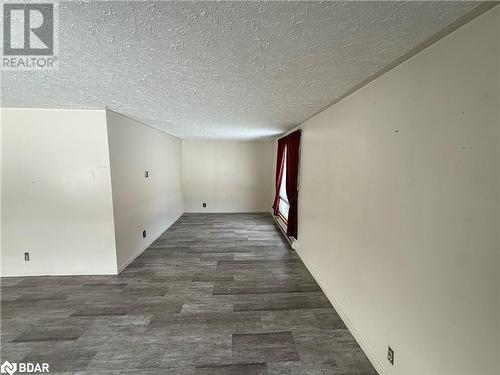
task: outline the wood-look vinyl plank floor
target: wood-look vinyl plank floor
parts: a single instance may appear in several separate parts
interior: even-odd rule
[[[118,276],[17,277],[1,279],[1,360],[13,362],[49,362],[51,374],[218,374],[376,374],[375,370],[326,297],[293,250],[288,247],[269,214],[185,214]]]

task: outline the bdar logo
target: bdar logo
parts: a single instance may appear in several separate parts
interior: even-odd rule
[[[1,373],[7,373],[11,375],[15,373],[17,370],[17,364],[15,363],[10,363],[9,361],[5,361],[0,367]]]

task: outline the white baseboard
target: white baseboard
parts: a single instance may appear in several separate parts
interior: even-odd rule
[[[113,275],[117,275],[118,273],[116,269],[111,269],[95,270],[97,269],[85,270],[77,269],[75,270],[68,270],[61,272],[41,272],[39,271],[15,273],[17,272],[9,273],[1,273],[0,277],[29,277],[52,276],[94,276]]]
[[[206,213],[229,214],[233,214],[240,213],[242,214],[247,213],[268,213],[267,209],[261,210],[263,209],[255,209],[239,210],[235,210],[213,209],[196,209],[194,210],[185,210],[184,213],[195,213],[199,214]]]
[[[118,273],[122,272],[127,266],[131,263],[150,246],[155,241],[169,228],[183,215],[183,212],[179,213],[176,217],[160,230],[157,234],[153,236],[151,240],[148,242],[121,265],[118,268]]]
[[[380,375],[384,375],[388,374],[376,357],[374,353],[367,344],[366,342],[352,324],[349,319],[333,296],[329,294],[327,290],[322,283],[318,275],[314,270],[310,264],[306,261],[301,253],[299,246],[296,245],[295,248],[296,253],[298,254],[301,260],[313,277],[327,297],[340,317],[364,352],[372,364]]]

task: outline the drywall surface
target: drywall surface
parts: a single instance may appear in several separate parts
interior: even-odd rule
[[[1,276],[85,274],[117,274],[114,236],[110,176],[105,111],[9,109],[1,108],[1,177],[1,190],[2,205],[1,218],[2,233],[1,246]],[[30,260],[25,262],[24,252],[29,252]]]
[[[342,101],[303,124],[299,205],[299,253],[344,318],[380,372],[391,374],[499,374],[499,366],[499,290],[500,164],[499,81],[500,7],[496,7],[476,19]],[[386,359],[388,345],[395,350],[395,362],[393,366]]]
[[[272,141],[183,141],[183,178],[184,206],[186,212],[268,212],[272,203],[270,178],[273,162],[273,150]],[[208,204],[206,208],[202,207],[204,202]]]
[[[475,2],[435,2],[429,1],[389,2],[355,2],[325,1],[321,2],[249,1],[86,1],[59,1],[59,32],[61,63],[58,71],[50,74],[33,74],[29,71],[2,71],[2,101],[5,106],[59,108],[63,107],[98,108],[105,104],[110,108],[182,138],[249,139],[272,137],[308,118],[325,106],[479,4]]]
[[[180,217],[183,211],[182,192],[182,145],[181,140],[149,127],[111,111],[106,111],[109,143],[116,242],[118,269],[121,270],[152,243],[161,234]],[[146,237],[143,239],[143,230],[146,230]],[[144,177],[147,170],[150,177]]]

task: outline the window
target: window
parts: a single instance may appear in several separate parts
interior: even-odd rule
[[[287,236],[297,239],[298,225],[298,191],[299,173],[300,143],[301,131],[299,129],[278,140],[277,150],[275,192],[273,203],[273,214],[278,218],[281,224],[285,224]]]
[[[284,149],[283,165],[283,169],[280,187],[279,191],[278,212],[282,219],[286,222],[288,221],[289,203],[288,198],[286,192],[286,185],[287,173],[286,166],[287,162],[286,157],[286,146]]]

